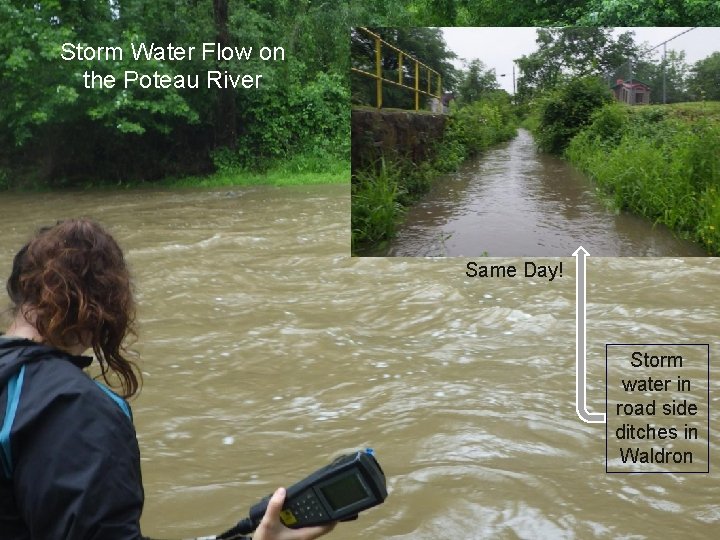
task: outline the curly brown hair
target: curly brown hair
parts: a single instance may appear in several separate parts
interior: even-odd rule
[[[41,229],[15,256],[11,275],[6,285],[16,315],[20,313],[35,326],[44,343],[62,349],[82,344],[91,347],[100,365],[102,377],[109,386],[113,385],[108,379],[109,372],[114,373],[119,379],[123,397],[127,398],[137,393],[140,387],[140,376],[136,365],[128,357],[129,353],[124,344],[126,337],[135,334],[135,304],[129,271],[122,251],[111,235],[100,224],[88,219],[69,219]]]

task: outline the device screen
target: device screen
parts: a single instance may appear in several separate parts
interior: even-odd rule
[[[360,481],[356,474],[351,474],[337,480],[320,488],[323,495],[332,507],[333,512],[364,499],[368,496],[366,489]]]

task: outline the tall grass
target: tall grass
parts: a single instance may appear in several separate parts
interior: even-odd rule
[[[368,170],[360,172],[352,185],[352,253],[364,249],[369,250],[371,246],[376,249],[381,249],[394,232],[396,223],[403,212],[403,207],[399,200],[406,192],[399,187],[401,180],[400,168],[392,161],[387,162],[382,158],[378,170]]]
[[[694,117],[689,121],[687,116],[679,113],[683,108],[643,107],[632,108],[619,104],[611,104],[596,112],[590,124],[572,139],[566,151],[566,156],[581,169],[589,174],[608,195],[618,209],[626,209],[668,226],[683,236],[699,242],[713,255],[720,255],[720,123],[715,118]]]

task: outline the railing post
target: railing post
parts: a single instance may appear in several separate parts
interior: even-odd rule
[[[415,111],[419,111],[419,64],[417,60],[415,60]]]
[[[381,42],[379,37],[375,37],[375,42],[376,78],[376,104],[378,109],[382,108],[382,79],[381,56]]]
[[[398,82],[401,86],[403,82],[402,78],[403,72],[402,60],[403,58],[403,53],[399,51],[398,62]]]
[[[427,78],[428,76],[427,85],[427,93],[430,94],[431,94],[431,78],[432,74],[429,67],[427,69]]]

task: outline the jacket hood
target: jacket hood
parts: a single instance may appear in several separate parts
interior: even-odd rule
[[[21,366],[31,362],[47,358],[62,358],[68,360],[82,368],[87,367],[92,361],[92,357],[79,356],[75,356],[50,346],[44,345],[25,338],[13,337],[7,337],[0,335],[0,388],[4,387],[12,376],[19,370]]]

